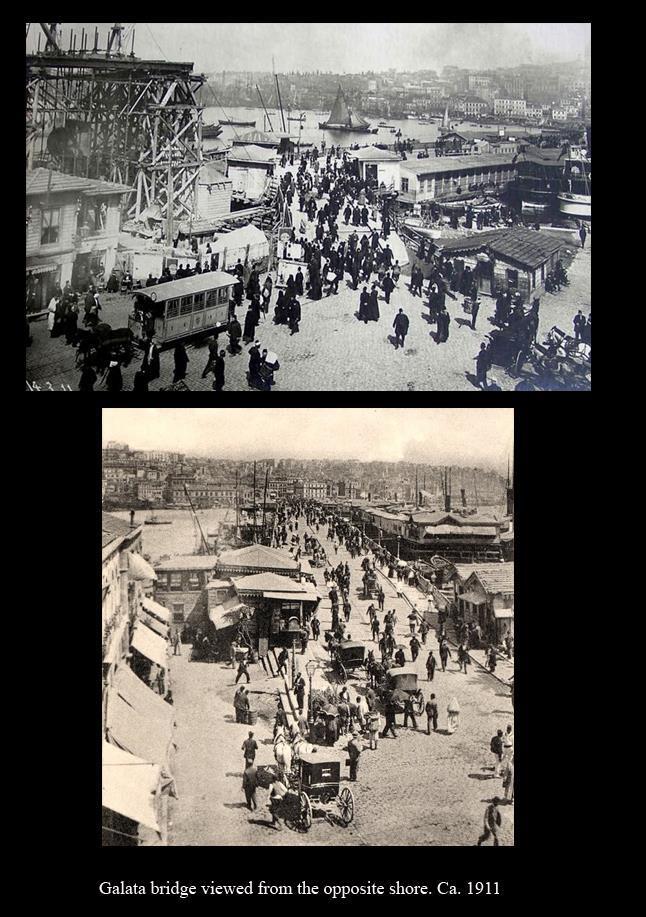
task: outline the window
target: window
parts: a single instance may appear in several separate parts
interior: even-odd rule
[[[507,269],[506,273],[508,286],[511,288],[518,288],[518,270]]]
[[[206,295],[206,307],[208,308],[217,305],[217,300],[218,290],[210,290]]]
[[[173,299],[168,302],[167,307],[167,311],[166,318],[172,318],[177,317],[179,313],[179,299]]]
[[[228,302],[228,288],[223,286],[218,292],[218,302],[221,303]]]
[[[173,623],[184,623],[184,603],[180,604],[172,604],[173,614]]]
[[[181,572],[174,572],[170,574],[169,588],[172,590],[179,591],[182,589],[182,576]]]
[[[60,208],[51,208],[41,210],[41,245],[54,244],[59,241],[59,232]]]
[[[205,293],[200,293],[195,295],[194,300],[194,311],[200,311],[204,309],[205,299]]]
[[[189,575],[188,586],[190,590],[198,590],[201,588],[200,575],[198,571],[192,571]]]
[[[401,191],[404,192],[408,192],[409,188],[409,180],[405,178],[401,178]]]
[[[193,295],[181,297],[181,303],[180,314],[183,315],[190,314],[192,310]]]

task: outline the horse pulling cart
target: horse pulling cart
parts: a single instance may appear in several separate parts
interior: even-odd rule
[[[77,338],[78,347],[76,355],[76,364],[90,366],[99,371],[106,371],[111,361],[117,361],[122,365],[127,366],[131,361],[135,351],[133,333],[127,328],[113,329],[109,324],[99,323],[92,329],[77,331]]]
[[[378,687],[377,692],[382,702],[392,702],[400,708],[398,712],[403,712],[403,706],[408,697],[412,702],[413,712],[417,715],[421,715],[425,708],[425,700],[422,690],[418,686],[418,674],[412,666],[390,668],[386,673],[384,679]]]
[[[325,806],[335,801],[338,810],[338,820],[346,827],[353,821],[355,804],[352,792],[348,787],[340,788],[340,778],[341,760],[326,758],[319,753],[313,752],[300,754],[297,777],[290,782],[290,790],[275,807],[275,814],[290,826],[302,831],[308,831],[312,825],[313,813],[312,801]]]

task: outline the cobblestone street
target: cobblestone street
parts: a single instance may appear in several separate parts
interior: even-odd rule
[[[429,325],[426,293],[423,299],[409,293],[409,264],[387,304],[382,291],[379,298],[380,321],[365,324],[356,318],[362,284],[354,291],[347,273],[338,293],[316,302],[301,296],[302,316],[299,333],[292,335],[286,325],[275,326],[271,320],[277,295],[274,290],[269,314],[257,328],[257,337],[263,348],[276,352],[281,366],[275,377],[275,391],[416,391],[447,390],[480,391],[475,385],[475,355],[493,327],[489,320],[495,312],[495,300],[483,295],[476,330],[472,330],[461,307],[463,297],[445,300],[451,319],[449,341],[438,345],[434,339],[435,325]],[[575,259],[569,270],[571,284],[558,294],[541,294],[539,341],[554,324],[571,334],[573,317],[580,307],[586,315],[590,310],[591,235],[583,252],[573,233],[560,233]],[[33,342],[27,349],[27,380],[30,385],[77,388],[80,371],[75,365],[76,351],[61,337],[51,339],[44,319],[30,323]],[[192,391],[212,391],[213,377],[200,378],[207,361],[206,340],[186,345],[190,362],[185,382]],[[246,344],[241,353],[225,357],[225,391],[254,391],[247,384],[248,357]],[[102,293],[101,320],[116,328],[127,327],[131,300],[128,296]],[[394,349],[393,322],[399,308],[403,308],[411,323],[404,349]],[[173,347],[161,353],[161,377],[150,384],[150,392],[169,385],[173,378]],[[501,390],[513,391],[519,380],[507,374],[503,367],[493,366],[488,378]],[[132,391],[134,375],[141,362],[142,352],[138,351],[129,366],[122,369],[125,391]],[[302,218],[295,200],[292,208],[296,227]],[[237,313],[242,324],[246,310],[246,304]],[[228,337],[220,336],[220,346],[228,346]],[[307,236],[313,236],[313,222],[307,225]],[[99,379],[94,390],[105,390]]]
[[[354,822],[346,828],[326,820],[316,803],[311,831],[302,834],[285,828],[279,832],[270,827],[266,790],[258,790],[259,811],[251,813],[246,808],[241,787],[243,756],[240,748],[249,727],[233,722],[234,670],[222,663],[189,663],[187,645],[181,657],[172,657],[171,671],[177,724],[176,735],[178,746],[175,769],[179,799],[174,802],[171,813],[170,845],[323,845],[474,846],[481,831],[484,809],[494,794],[502,795],[501,780],[494,777],[489,741],[495,731],[514,721],[508,687],[475,664],[469,667],[468,675],[459,672],[456,658],[450,660],[445,674],[438,667],[432,685],[427,681],[424,663],[429,649],[438,647],[432,631],[415,664],[426,700],[433,689],[440,711],[438,733],[426,734],[426,717],[417,720],[417,729],[399,727],[397,738],[380,739],[377,751],[370,751],[365,740],[357,782],[351,784],[356,806]],[[260,715],[254,729],[259,746],[257,764],[273,764],[272,733],[278,678],[268,678],[260,665],[251,666],[250,701]],[[348,628],[354,640],[360,639],[373,649],[366,612],[369,601],[359,597],[361,557],[353,560],[342,546],[336,556],[322,526],[319,536],[333,564],[346,561],[350,564],[352,612]],[[409,606],[392,581],[380,576],[386,594],[385,609],[397,609],[397,637],[406,647],[406,658],[410,660],[407,635]],[[314,573],[323,598],[319,611],[323,632],[331,623],[330,604],[321,569],[315,569]],[[502,805],[501,845],[513,845],[513,804]],[[452,697],[457,697],[461,710],[459,729],[452,735],[446,732],[446,706]],[[310,641],[306,655],[295,657],[301,671],[307,658],[327,658],[321,642]],[[366,684],[355,671],[347,680],[351,695]],[[348,737],[336,743],[343,750]],[[305,529],[305,519],[300,519],[299,532]],[[349,770],[342,766],[344,784]],[[306,556],[302,568],[310,569]],[[426,605],[420,593],[419,607]]]

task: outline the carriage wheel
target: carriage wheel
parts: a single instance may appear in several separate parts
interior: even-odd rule
[[[425,709],[423,693],[420,690],[413,700],[413,709],[416,714],[420,716],[422,715]]]
[[[312,810],[311,803],[307,794],[301,792],[299,795],[300,814],[300,823],[304,831],[308,831],[310,829],[312,822]]]
[[[348,787],[344,787],[339,794],[337,801],[340,811],[340,816],[344,824],[348,825],[352,822],[354,815],[354,798],[352,792]]]

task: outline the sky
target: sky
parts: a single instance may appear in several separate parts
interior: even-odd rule
[[[301,459],[355,459],[363,461],[405,461],[435,465],[449,464],[486,468],[506,474],[508,459],[513,457],[513,409],[414,409],[344,408],[285,409],[279,408],[203,409],[120,408],[102,410],[102,433],[104,446],[110,440],[127,443],[133,449],[177,451],[186,454],[237,459],[288,458]]]
[[[133,26],[135,31],[135,55],[142,58],[194,61],[197,72],[214,72],[222,70],[271,70],[273,55],[278,73],[285,73],[292,70],[346,72],[434,69],[439,71],[447,65],[478,69],[515,66],[524,63],[545,63],[582,58],[591,30],[589,23],[163,23],[125,23],[125,48],[129,53]],[[99,26],[100,46],[105,48],[107,32],[112,23],[62,23],[63,34],[62,47],[68,49],[70,28],[78,32],[77,47],[80,43],[82,27],[89,31],[93,40],[95,26]],[[40,25],[32,22],[27,37],[27,51],[35,51]],[[41,32],[41,49],[45,43]]]

